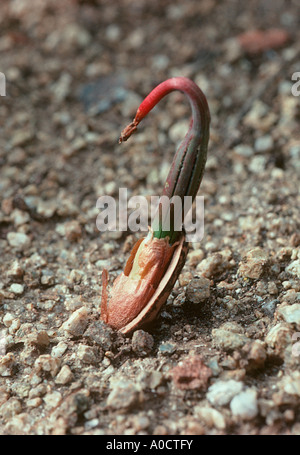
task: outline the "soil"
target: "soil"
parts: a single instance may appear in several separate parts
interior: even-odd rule
[[[55,1],[1,1],[0,70],[5,75],[6,95],[0,97],[0,260],[0,434],[194,435],[249,434],[300,434],[300,346],[300,236],[299,232],[300,92],[295,85],[300,67],[299,4],[289,1],[185,0]],[[196,82],[207,96],[212,119],[207,165],[199,192],[205,199],[205,233],[201,242],[191,243],[187,261],[163,309],[152,325],[125,336],[100,321],[101,279],[102,269],[109,270],[109,286],[123,269],[132,247],[141,234],[129,232],[98,232],[96,199],[105,194],[118,198],[119,188],[127,188],[129,195],[160,195],[177,145],[189,126],[190,105],[181,93],[170,94],[144,119],[137,132],[127,143],[118,145],[119,132],[131,121],[142,99],[159,83],[172,76],[187,76]]]

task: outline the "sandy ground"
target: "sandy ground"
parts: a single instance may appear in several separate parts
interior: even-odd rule
[[[0,434],[200,435],[205,434],[300,434],[300,283],[299,220],[300,98],[291,76],[300,71],[299,12],[297,1],[178,1],[158,0],[78,1],[1,1],[0,70],[6,77],[6,96],[0,97],[0,275]],[[140,102],[155,85],[172,76],[185,76],[194,80],[206,94],[212,117],[208,161],[199,194],[205,196],[205,233],[202,242],[191,244],[187,262],[163,310],[153,325],[126,338],[99,321],[102,269],[108,268],[111,282],[119,274],[138,235],[127,232],[100,233],[96,227],[98,197],[107,194],[117,198],[119,188],[128,188],[128,195],[160,195],[177,143],[185,134],[189,120],[189,105],[181,94],[171,94],[158,105],[127,144],[118,145],[119,132],[130,122]]]

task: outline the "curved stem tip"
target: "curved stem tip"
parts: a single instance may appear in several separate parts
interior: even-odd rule
[[[170,200],[174,196],[179,196],[182,200],[182,205],[184,196],[191,196],[193,201],[198,191],[203,176],[207,155],[207,151],[209,136],[210,113],[206,98],[198,86],[190,79],[183,77],[174,77],[163,82],[153,89],[140,105],[137,111],[134,119],[122,132],[119,142],[125,141],[137,130],[137,126],[142,120],[155,106],[162,98],[173,91],[177,90],[183,92],[187,97],[191,107],[192,113],[190,125],[186,135],[176,151],[170,170],[163,189],[163,196],[167,196]],[[154,226],[154,236],[160,238],[169,236],[172,244],[176,240],[178,236],[174,231],[173,226],[167,231],[162,229],[162,220],[160,220],[158,227]]]

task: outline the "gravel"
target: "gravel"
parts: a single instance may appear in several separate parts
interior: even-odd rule
[[[117,7],[110,2],[72,0],[19,2],[1,1],[1,70],[6,76],[6,96],[1,97],[0,116],[0,434],[63,435],[148,435],[300,434],[299,352],[300,310],[299,161],[299,97],[292,96],[292,74],[299,71],[299,7],[296,3],[279,0],[266,9],[263,0],[255,0],[240,7],[240,1],[119,1]],[[153,323],[126,337],[99,321],[103,268],[109,271],[109,287],[121,271],[139,234],[123,231],[100,233],[95,225],[99,210],[95,204],[102,194],[117,197],[119,188],[128,188],[128,195],[160,195],[176,146],[189,126],[190,106],[180,93],[170,94],[149,114],[131,140],[119,146],[119,133],[132,119],[141,100],[158,83],[172,76],[187,76],[197,82],[207,96],[212,118],[207,165],[199,193],[205,197],[205,225],[203,241],[191,244],[185,265],[162,311]]]

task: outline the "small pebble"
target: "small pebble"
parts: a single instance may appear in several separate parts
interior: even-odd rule
[[[69,366],[68,365],[64,365],[61,369],[57,375],[55,379],[55,383],[64,385],[72,381],[73,377],[73,374]]]
[[[39,397],[35,397],[37,398],[34,398],[27,400],[26,405],[30,408],[36,408],[42,404],[42,399]]]
[[[60,402],[62,397],[61,393],[57,391],[52,391],[54,392],[48,393],[44,396],[43,401],[44,401],[46,406],[45,406],[47,410],[50,410],[58,406]]]
[[[169,372],[171,376],[176,387],[182,390],[206,389],[209,378],[212,376],[212,372],[210,368],[205,365],[202,358],[199,356],[195,355],[187,358],[181,361]]]
[[[254,152],[253,148],[248,145],[242,144],[240,144],[233,149],[236,154],[241,156],[244,157],[248,158],[252,156],[253,156]]]
[[[178,279],[179,281],[180,286],[184,287],[185,286],[190,282],[193,277],[192,273],[188,272],[184,272],[180,274]]]
[[[161,386],[164,380],[164,376],[161,372],[157,371],[144,371],[138,376],[137,380],[138,384],[142,387],[142,389],[148,388],[152,389],[156,389],[160,386]]]
[[[20,284],[16,283],[14,283],[10,286],[9,291],[11,292],[15,294],[15,295],[19,295],[23,294],[24,290],[24,286]]]
[[[300,372],[298,371],[294,371],[289,374],[287,374],[282,378],[280,382],[280,386],[287,394],[300,397]]]
[[[196,249],[194,250],[193,250],[188,253],[187,262],[193,267],[198,265],[204,258],[204,251],[201,249]]]
[[[98,360],[97,355],[95,348],[91,346],[85,345],[80,344],[77,350],[77,355],[78,359],[87,364],[93,364],[97,363]]]
[[[245,31],[237,36],[237,40],[244,51],[250,54],[259,54],[267,50],[272,49],[277,49],[282,47],[286,44],[289,39],[289,34],[285,29],[281,28],[270,28],[265,30],[254,29]]]
[[[44,269],[42,272],[41,280],[40,280],[42,285],[47,286],[51,286],[55,284],[55,277],[54,272],[48,269]]]
[[[7,238],[9,245],[13,247],[17,250],[22,251],[29,247],[31,243],[31,240],[29,236],[23,233],[19,232],[11,232],[7,234]]]
[[[68,348],[68,344],[62,341],[57,344],[57,345],[53,347],[51,351],[51,355],[52,357],[56,357],[58,358],[62,357],[64,353],[65,353]]]
[[[147,416],[143,416],[137,415],[133,417],[133,419],[132,423],[135,430],[135,431],[139,431],[144,430],[148,428],[150,424],[150,420]]]
[[[226,422],[224,417],[220,412],[215,409],[208,407],[202,407],[198,405],[198,406],[195,407],[194,411],[196,416],[209,427],[214,427],[220,430],[224,430],[226,426]]]
[[[275,299],[276,300],[267,301],[262,303],[261,310],[262,308],[263,313],[270,317],[273,317],[274,313],[276,309],[276,307],[279,303],[279,301]]]
[[[264,155],[258,155],[254,157],[253,157],[250,162],[248,168],[252,173],[257,174],[263,173],[265,169],[267,161],[267,157]]]
[[[11,142],[11,147],[13,148],[23,146],[32,140],[34,136],[32,132],[32,131],[24,129],[20,130],[15,131]]]
[[[174,344],[168,343],[162,343],[159,347],[158,349],[161,354],[165,356],[172,355],[176,350],[176,346]]]
[[[67,239],[71,242],[76,242],[81,238],[82,234],[82,230],[80,225],[78,221],[75,220],[65,223],[64,228],[65,235]]]
[[[298,259],[288,264],[290,265],[285,268],[286,272],[297,277],[298,278],[300,278],[300,259]]]
[[[239,418],[246,420],[251,420],[256,417],[258,413],[258,409],[257,394],[256,390],[250,389],[246,389],[248,390],[243,391],[236,395],[235,395],[230,404],[230,408],[233,416]]]
[[[15,260],[12,265],[7,272],[7,276],[10,278],[22,278],[24,274],[24,271],[21,265],[18,260]]]
[[[6,327],[10,327],[12,323],[15,318],[13,314],[9,313],[6,313],[3,318],[3,323]]]
[[[207,398],[213,406],[223,406],[228,404],[232,399],[236,395],[242,391],[243,387],[243,383],[238,381],[232,380],[223,381],[219,380],[209,387],[208,392],[206,396]]]
[[[245,335],[238,333],[232,332],[231,330],[221,326],[220,328],[212,330],[212,336],[213,344],[217,347],[221,348],[227,351],[235,350],[243,347],[249,340]]]
[[[51,357],[52,356],[48,354],[44,354],[39,356],[36,360],[34,365],[37,372],[41,371],[41,370],[47,373],[50,373],[52,377],[55,377],[59,369],[60,363],[59,359]]]
[[[207,278],[211,278],[223,270],[223,269],[226,264],[222,255],[218,253],[213,253],[212,255],[207,258],[202,260],[197,266],[196,268],[197,272],[198,273],[203,277]]]
[[[188,285],[186,290],[186,294],[187,300],[191,302],[192,303],[199,303],[209,299],[210,295],[210,286],[211,284],[209,279],[202,277],[198,278],[195,278],[190,281]]]
[[[4,355],[1,355],[0,358],[0,376],[5,377],[10,377],[13,373],[13,368],[15,364],[15,357],[13,353],[8,353]]]
[[[109,351],[112,347],[113,343],[113,335],[114,333],[112,329],[106,324],[102,321],[98,320],[96,321],[91,321],[87,329],[84,333],[84,337],[86,337],[89,341],[98,345],[105,351]]]
[[[249,251],[246,256],[244,261],[239,264],[239,273],[246,278],[257,279],[261,277],[265,269],[268,259],[268,255],[265,251],[258,247]]]
[[[259,153],[263,153],[271,151],[274,145],[273,139],[271,135],[267,135],[260,137],[255,140],[255,146],[254,144],[255,151]]]
[[[267,334],[266,335],[265,340],[266,344],[277,351],[275,352],[279,352],[283,351],[291,339],[291,334],[289,329],[286,324],[281,322],[270,328]]]
[[[135,406],[139,401],[139,392],[136,385],[134,383],[127,381],[117,381],[114,385],[112,390],[108,396],[107,401],[107,406],[112,409],[120,411],[129,409]]]
[[[68,320],[62,326],[63,330],[76,337],[82,335],[84,332],[86,328],[88,321],[88,312],[86,308],[82,307],[72,313]]]
[[[137,330],[133,333],[132,342],[132,348],[135,353],[141,356],[145,356],[151,352],[154,344],[154,340],[152,336],[149,333],[142,330]]]
[[[40,347],[44,347],[48,346],[50,342],[49,337],[46,331],[42,330],[40,331],[33,331],[35,332],[29,334],[26,340],[28,342],[27,343],[35,345]]]
[[[286,322],[292,324],[294,323],[300,326],[300,304],[294,303],[296,304],[290,305],[285,305],[284,307],[278,308],[277,312],[281,315]]]
[[[7,420],[8,419],[20,413],[22,409],[22,407],[21,402],[17,399],[13,397],[6,401],[0,408],[0,413],[1,417]]]

